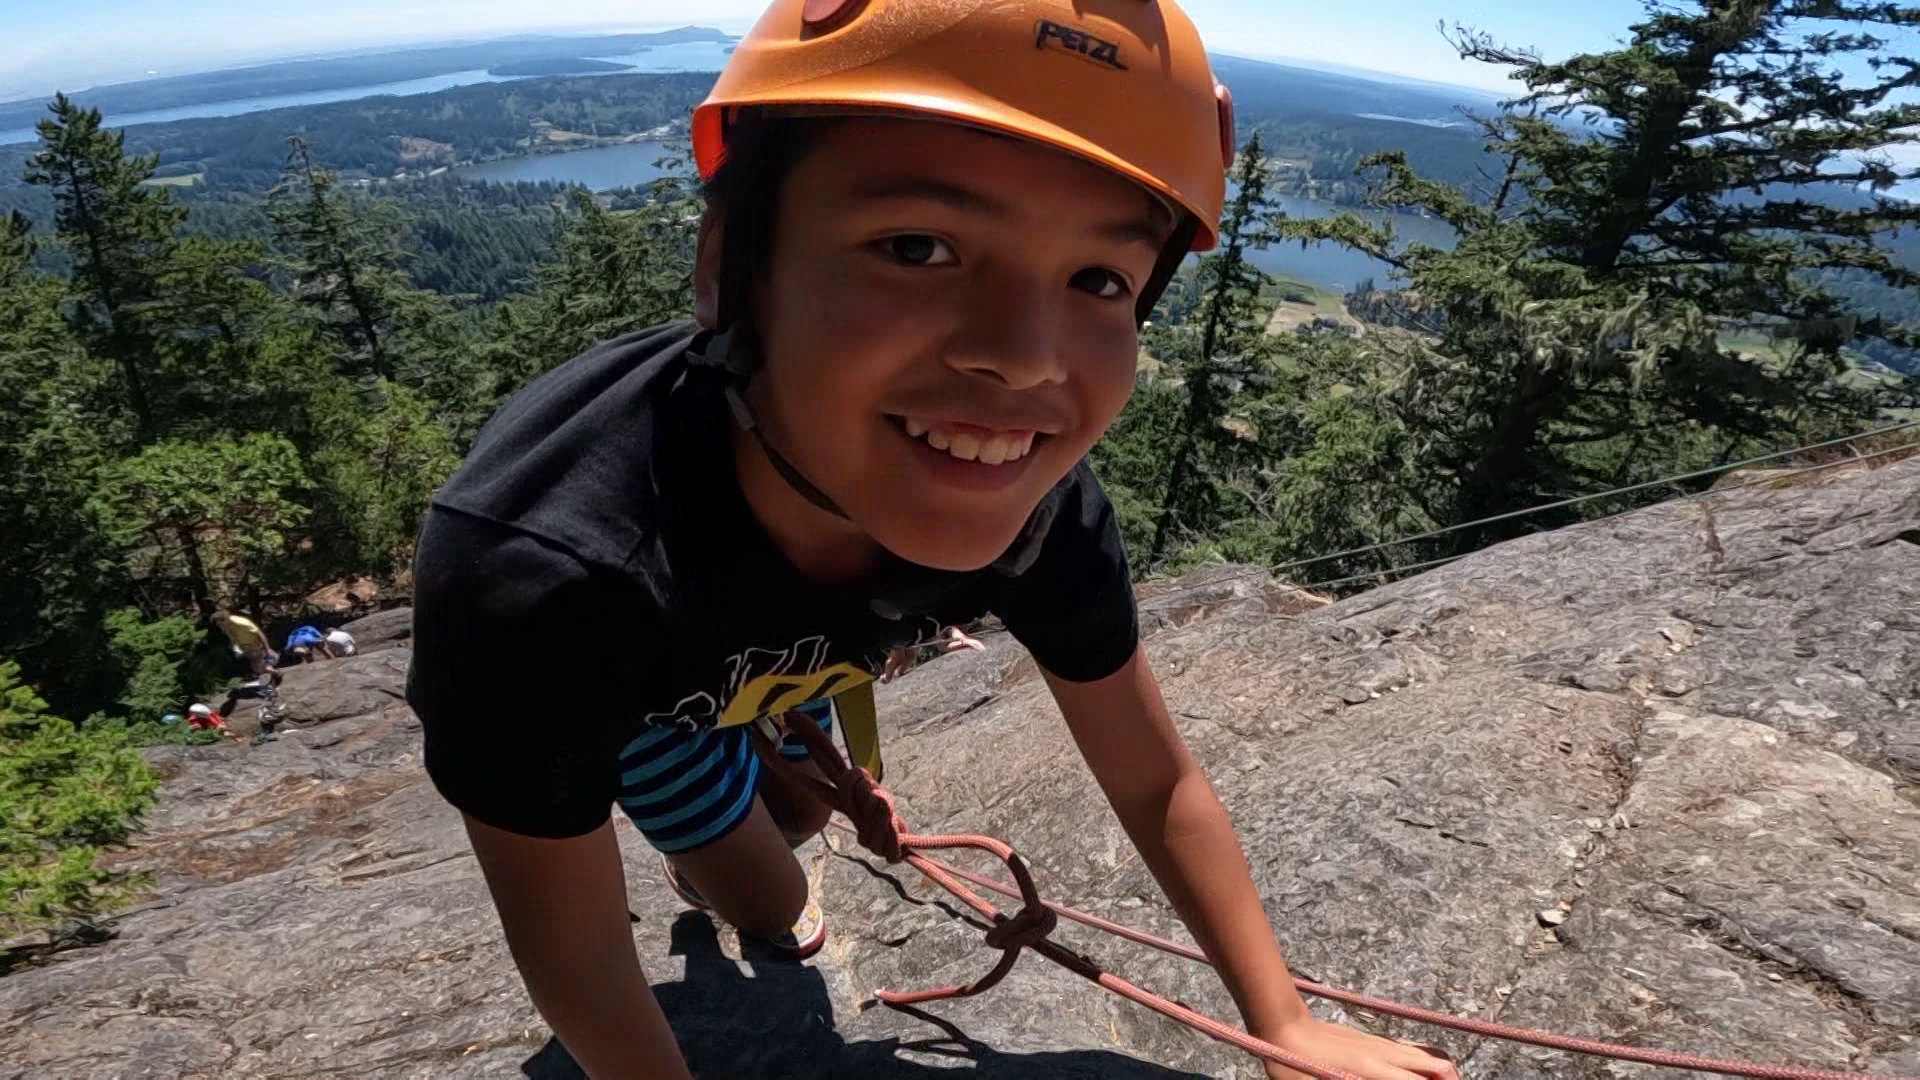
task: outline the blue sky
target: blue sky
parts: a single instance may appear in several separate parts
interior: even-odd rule
[[[764,0],[463,0],[334,0],[321,4],[282,4],[259,0],[0,0],[0,99],[158,74],[177,74],[301,53],[534,31],[563,33],[708,25],[739,33],[764,6]],[[1642,10],[1635,0],[1187,0],[1185,5],[1214,50],[1250,56],[1306,59],[1437,81],[1501,90],[1498,72],[1457,59],[1435,30],[1439,21],[1463,21],[1495,30],[1510,43],[1537,46],[1551,55],[1606,47]]]

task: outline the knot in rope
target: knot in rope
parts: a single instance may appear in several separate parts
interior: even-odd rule
[[[1042,905],[1037,908],[1024,906],[1016,915],[1004,919],[987,930],[985,940],[988,947],[1002,950],[1017,949],[1033,945],[1049,937],[1057,925],[1057,916],[1051,908]]]
[[[840,808],[855,825],[857,838],[862,846],[892,864],[902,861],[904,853],[901,837],[908,827],[897,812],[892,794],[876,783],[864,768],[851,767],[843,777],[840,786],[843,804]]]
[[[753,743],[765,765],[851,820],[860,845],[893,864],[904,860],[907,846],[903,839],[908,827],[895,808],[893,795],[877,783],[865,769],[850,765],[841,757],[824,731],[806,715],[791,711],[781,717],[779,727],[805,745],[811,759],[825,779],[798,771],[778,753],[779,734],[770,724],[760,729]]]

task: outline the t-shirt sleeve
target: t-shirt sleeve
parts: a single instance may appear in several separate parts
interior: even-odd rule
[[[416,554],[412,657],[406,698],[425,728],[425,767],[437,790],[454,806],[486,824],[521,835],[557,838],[583,835],[605,823],[617,791],[617,752],[604,689],[617,661],[591,572],[568,554],[512,529],[437,507],[429,513]]]
[[[1139,640],[1137,614],[1126,555],[1115,512],[1084,461],[1073,472],[1035,562],[1012,582],[1007,598],[998,611],[1008,628],[1048,673],[1071,682],[1092,682],[1115,673],[1133,656]]]

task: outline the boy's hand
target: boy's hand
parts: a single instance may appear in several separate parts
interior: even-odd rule
[[[967,634],[958,626],[949,627],[947,640],[938,647],[942,655],[963,650],[984,651],[986,647],[983,642]]]
[[[1310,1018],[1293,1023],[1267,1039],[1272,1043],[1324,1066],[1341,1069],[1369,1080],[1459,1080],[1459,1075],[1452,1063],[1412,1045],[1369,1034],[1347,1027]],[[1272,1063],[1266,1068],[1270,1080],[1310,1080],[1309,1076]]]

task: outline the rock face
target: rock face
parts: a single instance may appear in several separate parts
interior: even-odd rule
[[[1302,974],[1433,1008],[1636,1043],[1880,1073],[1920,1070],[1920,492],[1920,460],[1803,487],[1742,489],[1509,543],[1432,573],[1322,608],[1210,581],[1204,612],[1160,621],[1147,646],[1177,720],[1235,817],[1277,930]],[[153,755],[170,776],[144,838],[126,857],[156,873],[154,899],[119,918],[117,939],[0,981],[0,1072],[20,1078],[326,1076],[385,1077],[580,1076],[525,999],[458,822],[421,775],[417,724],[397,700],[405,649],[290,671],[285,694],[301,727],[262,747],[169,748]],[[620,823],[637,948],[698,1072],[709,1077],[937,1077],[958,1066],[996,1078],[1258,1076],[1250,1062],[1029,956],[993,993],[911,1014],[863,1006],[877,989],[967,980],[991,965],[978,936],[919,875],[818,840],[805,851],[834,924],[828,950],[806,966],[771,961],[672,901],[644,844]],[[986,652],[946,658],[882,690],[890,780],[917,830],[991,832],[1027,853],[1049,895],[1163,934],[1184,937],[1072,750],[1030,660],[1003,635]],[[1607,1078],[1644,1071],[1330,1011],[1324,1014],[1448,1046],[1473,1078]],[[1057,936],[1119,973],[1205,1010],[1231,1016],[1225,994],[1207,969],[1064,926]]]
[[[372,580],[364,577],[342,582],[335,582],[316,590],[305,598],[305,604],[309,612],[337,617],[348,615],[363,609],[375,601],[381,593],[378,584]]]
[[[411,607],[401,607],[375,613],[345,624],[341,628],[354,637],[357,653],[362,655],[409,640],[411,635]]]

